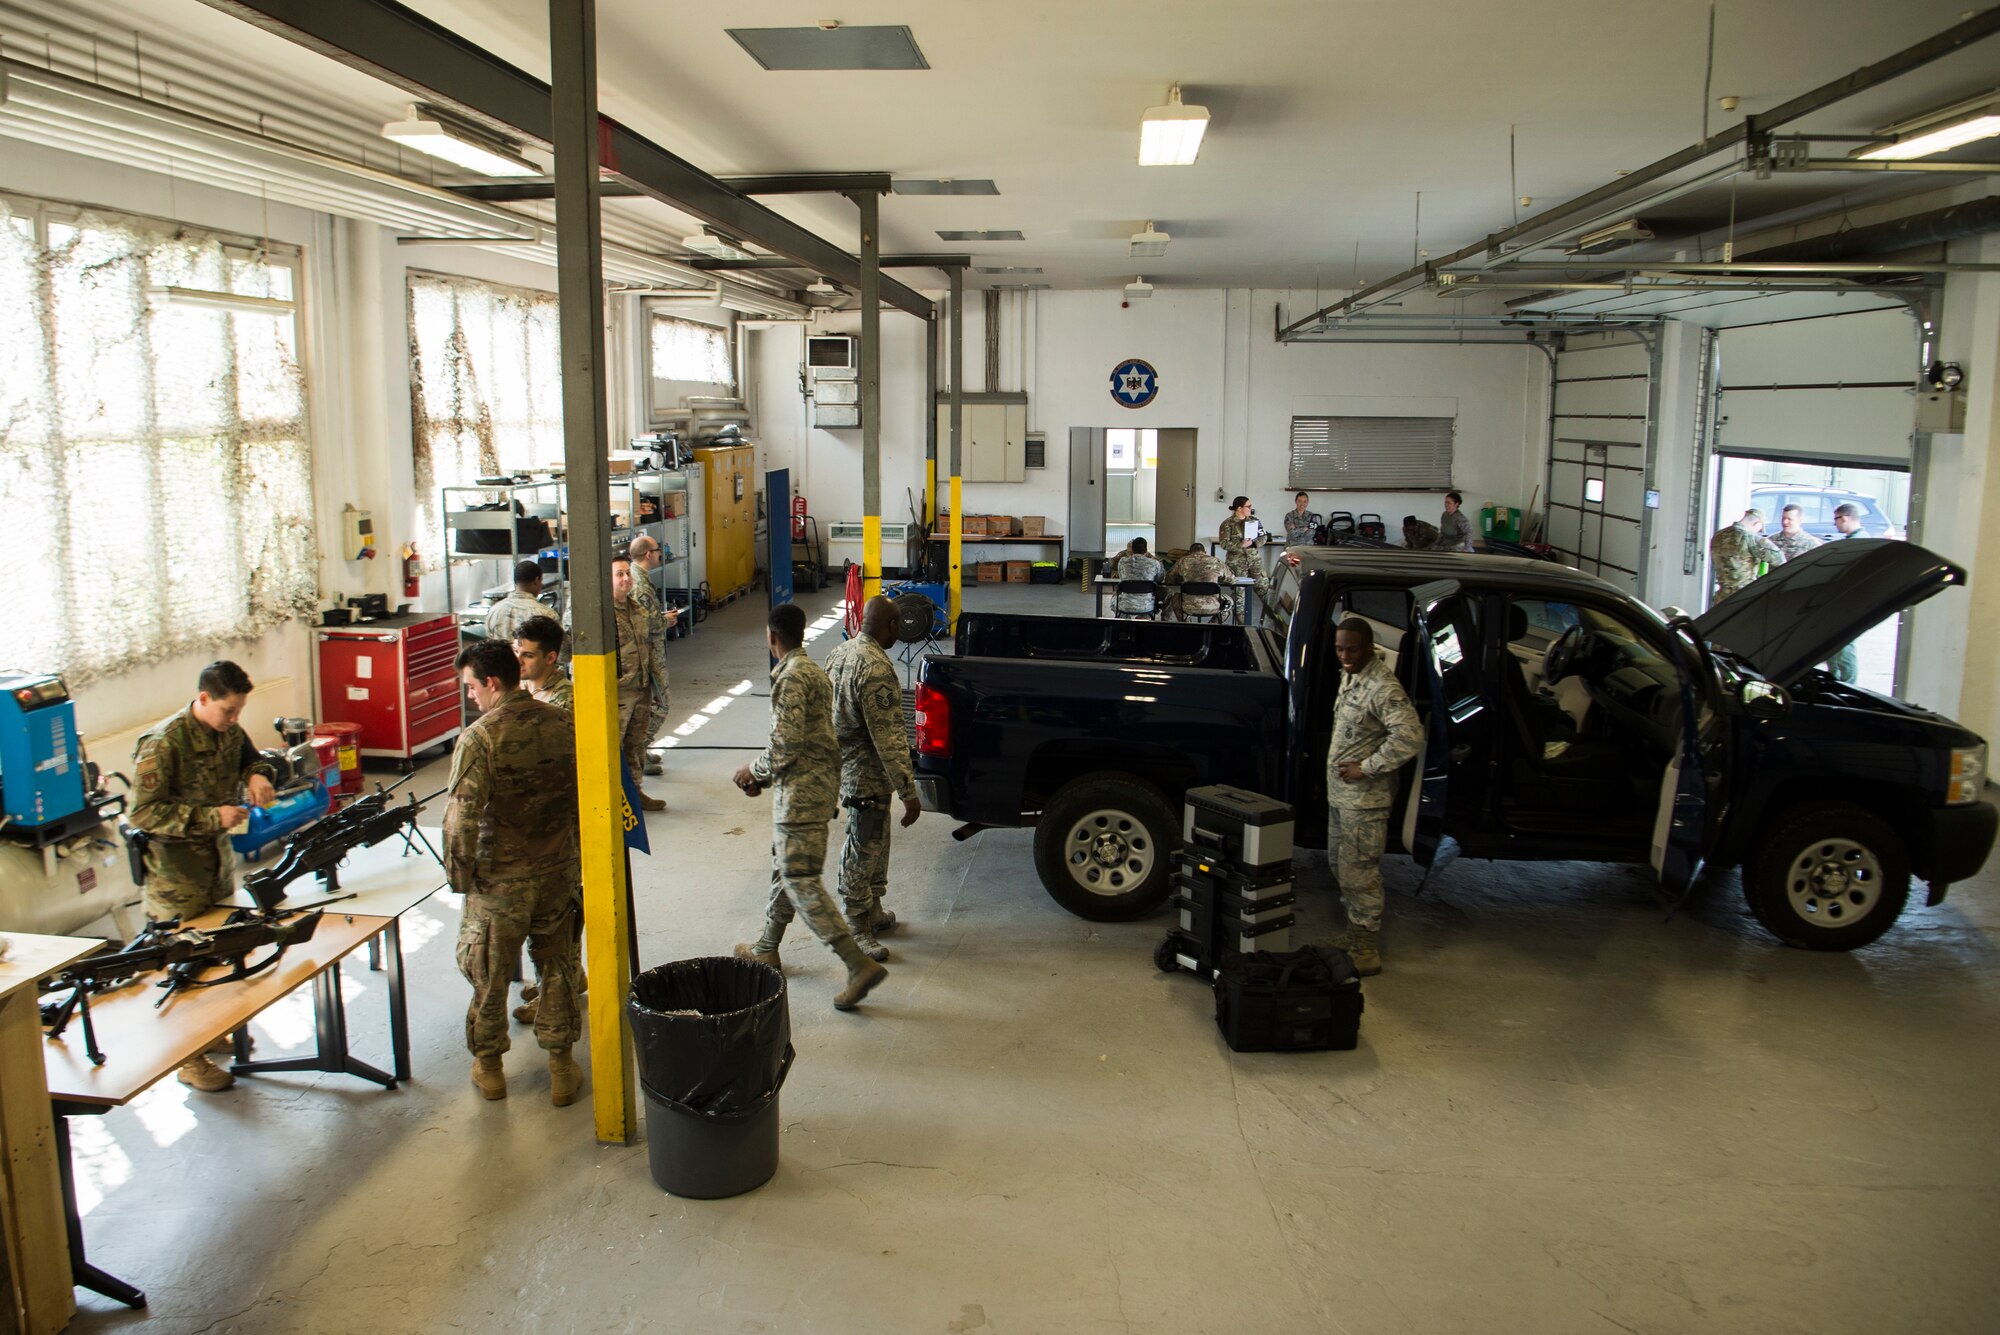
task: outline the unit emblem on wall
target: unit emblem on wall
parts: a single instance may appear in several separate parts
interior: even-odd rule
[[[1110,376],[1111,396],[1123,407],[1135,409],[1147,406],[1156,398],[1159,390],[1158,372],[1147,361],[1130,359],[1120,363]]]

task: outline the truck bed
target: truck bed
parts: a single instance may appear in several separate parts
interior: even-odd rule
[[[1092,663],[1113,663],[1232,672],[1275,670],[1275,652],[1270,633],[1239,626],[996,614],[963,615],[955,643],[960,658],[1029,659]]]

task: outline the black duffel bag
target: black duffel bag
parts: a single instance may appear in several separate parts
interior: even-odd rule
[[[1240,1052],[1280,1052],[1356,1048],[1363,1003],[1359,977],[1346,950],[1310,946],[1286,952],[1229,952],[1222,957],[1214,984],[1217,1026],[1232,1050]]]

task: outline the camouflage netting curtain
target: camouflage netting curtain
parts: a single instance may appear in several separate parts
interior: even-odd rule
[[[440,275],[411,274],[408,287],[415,480],[423,538],[418,543],[427,570],[440,569],[445,554],[439,488],[472,485],[480,477],[559,465],[564,457],[562,420],[558,302],[553,294]],[[455,506],[480,497],[458,497]]]
[[[311,456],[298,342],[295,256],[168,223],[0,198],[0,520],[26,576],[12,588],[8,663],[64,673],[75,686],[172,655],[214,650],[314,611],[318,594]]]

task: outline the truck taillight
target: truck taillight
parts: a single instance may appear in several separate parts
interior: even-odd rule
[[[920,682],[916,687],[914,703],[914,714],[917,754],[922,755],[948,756],[950,752],[950,711],[948,701],[944,694]]]

